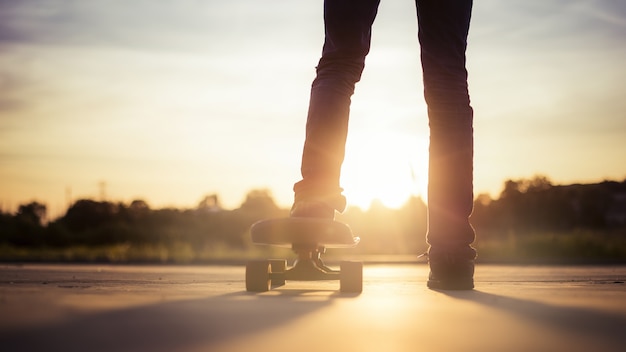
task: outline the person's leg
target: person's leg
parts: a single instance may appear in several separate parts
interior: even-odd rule
[[[316,69],[317,75],[312,84],[301,168],[302,180],[294,185],[295,199],[292,216],[322,217],[333,218],[335,210],[343,212],[346,202],[339,183],[341,167],[344,158],[351,99],[356,84],[360,79],[364,66],[365,58],[370,49],[371,29],[380,0],[324,0],[325,41],[322,56]]]
[[[416,0],[418,13],[419,35],[424,81],[424,93],[428,108],[430,135],[428,201],[428,225],[429,261],[431,273],[428,284],[431,288],[454,289],[473,289],[473,279],[475,250],[470,246],[476,236],[468,220],[473,208],[473,111],[471,107],[468,91],[465,53],[473,0]]]

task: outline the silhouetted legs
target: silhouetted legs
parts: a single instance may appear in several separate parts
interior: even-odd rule
[[[468,219],[473,208],[473,114],[468,93],[465,53],[472,6],[472,0],[417,0],[419,31],[425,97],[428,107],[430,134],[428,199],[429,221],[427,240],[431,247],[430,257],[437,256],[438,250],[449,252],[451,247],[465,258],[474,258],[475,251],[468,249],[475,236]]]
[[[468,93],[465,53],[473,0],[416,0],[424,84],[424,93],[428,108],[430,132],[428,200],[429,220],[427,240],[430,245],[429,256],[431,271],[440,263],[457,260],[471,262],[472,274],[475,251],[470,245],[474,239],[474,232],[468,220],[473,204],[473,114]],[[370,49],[371,29],[380,0],[326,0],[324,4],[325,41],[321,58],[317,67],[317,75],[312,85],[301,169],[303,179],[294,185],[296,209],[299,203],[311,201],[326,204],[331,213],[344,210],[345,202],[339,182],[341,166],[344,158],[350,108],[350,100],[364,67],[365,58]],[[299,215],[307,215],[307,211],[295,212]]]
[[[339,184],[341,166],[344,158],[351,99],[356,84],[360,79],[364,66],[366,56],[370,50],[371,30],[380,0],[325,0],[324,5],[325,39],[322,56],[316,69],[317,75],[312,84],[309,108],[306,127],[306,136],[302,158],[301,171],[303,179],[294,186],[296,206],[299,201],[313,199],[325,201],[333,210],[343,211],[345,207],[345,199],[341,194],[342,190]]]

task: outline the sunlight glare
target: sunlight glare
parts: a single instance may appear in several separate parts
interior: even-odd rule
[[[363,209],[368,209],[373,201],[377,200],[387,207],[398,208],[405,204],[411,196],[419,196],[426,199],[427,177],[427,140],[396,133],[376,134],[377,133],[360,134],[356,133],[350,136],[346,148],[346,156],[342,171],[342,185],[349,205],[357,206]]]

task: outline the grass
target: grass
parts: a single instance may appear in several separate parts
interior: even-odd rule
[[[476,243],[480,262],[509,263],[574,264],[594,263],[601,264],[626,263],[626,236],[621,233],[610,233],[587,231],[581,231],[569,233],[548,232],[536,233],[509,233],[502,236],[485,236],[484,240],[479,237]]]
[[[281,257],[289,256],[291,250],[271,247],[260,247],[234,248],[220,244],[198,248],[194,248],[188,243],[181,242],[168,245],[138,245],[122,244],[103,246],[72,246],[60,248],[50,247],[21,247],[0,245],[0,262],[49,262],[70,263],[74,262],[87,263],[142,263],[165,264],[184,264],[222,262],[241,262],[252,258]]]
[[[168,245],[158,244],[140,245],[120,244],[105,246],[72,246],[60,248],[52,247],[23,247],[0,245],[0,262],[53,262],[68,263],[72,262],[93,263],[139,263],[172,264],[229,263],[240,263],[250,259],[261,258],[290,258],[294,256],[290,249],[267,246],[256,246],[251,244],[238,248],[219,243],[197,247],[185,242],[179,242]],[[626,235],[622,233],[603,233],[588,231],[580,231],[565,233],[484,233],[479,231],[475,245],[479,254],[478,261],[484,263],[535,264],[599,264],[626,263]],[[375,255],[380,253],[361,252],[362,255]],[[355,254],[351,252],[346,254],[351,256]],[[394,253],[383,253],[390,256]]]

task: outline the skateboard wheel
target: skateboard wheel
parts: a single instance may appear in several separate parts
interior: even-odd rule
[[[362,292],[362,288],[363,282],[362,278],[363,262],[343,261],[340,264],[340,291],[346,293],[358,293]]]
[[[270,261],[266,260],[261,260],[257,261],[251,261],[247,263],[246,268],[245,278],[246,282],[246,290],[249,292],[264,292],[270,290]]]
[[[284,259],[269,259],[270,269],[272,274],[281,273],[285,273],[287,266],[287,261]],[[273,276],[271,279],[271,286],[281,286],[285,285],[285,279],[283,274],[279,276]]]

